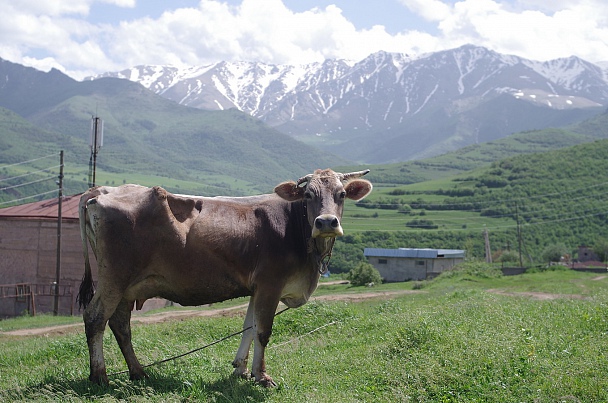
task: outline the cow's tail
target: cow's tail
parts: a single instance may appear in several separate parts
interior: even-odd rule
[[[76,300],[79,303],[79,309],[86,308],[92,299],[95,292],[89,256],[88,243],[87,233],[86,235],[87,219],[88,215],[86,209],[87,199],[83,196],[79,204],[79,216],[80,232],[82,243],[85,266],[85,271]]]

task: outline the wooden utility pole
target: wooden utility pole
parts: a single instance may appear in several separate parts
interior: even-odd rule
[[[519,261],[520,267],[523,267],[522,254],[522,241],[521,230],[520,221],[517,202],[515,205],[516,210],[517,230],[518,245]]]
[[[484,228],[484,232],[485,250],[485,259],[486,263],[492,263],[491,249],[490,246],[489,237],[487,228]]]
[[[58,194],[58,202],[57,241],[56,274],[54,296],[54,304],[53,315],[57,317],[59,309],[59,288],[61,269],[61,246],[62,224],[62,210],[63,188],[64,166],[64,151],[60,150],[60,171],[57,183],[59,187]]]

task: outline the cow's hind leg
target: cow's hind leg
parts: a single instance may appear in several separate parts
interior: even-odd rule
[[[254,312],[253,305],[253,298],[251,298],[248,307],[243,326],[243,333],[240,345],[235,358],[232,364],[235,369],[233,375],[248,379],[249,378],[249,374],[247,366],[250,348],[253,341],[254,334],[253,327],[253,318]]]
[[[111,299],[102,299],[101,293],[96,293],[83,314],[83,318],[84,322],[90,359],[90,374],[89,379],[93,382],[100,384],[108,384],[108,379],[105,364],[103,350],[103,336],[106,324],[109,318],[114,312],[119,300],[114,301]]]
[[[128,367],[131,380],[140,380],[148,377],[135,355],[131,340],[131,329],[130,325],[131,313],[133,306],[133,302],[122,299],[113,314],[109,320],[109,325],[117,341]]]

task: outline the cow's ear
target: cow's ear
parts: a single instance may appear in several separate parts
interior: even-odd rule
[[[275,187],[274,192],[279,196],[285,200],[290,201],[295,201],[303,199],[305,188],[297,186],[296,182],[292,181],[284,182],[280,184]]]
[[[344,188],[346,192],[346,197],[353,200],[358,201],[362,199],[368,195],[372,190],[372,185],[369,181],[362,179],[356,179],[350,181],[345,184]]]

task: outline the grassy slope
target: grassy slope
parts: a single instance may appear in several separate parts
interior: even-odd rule
[[[522,252],[524,264],[542,264],[542,251],[553,245],[564,245],[565,252],[574,257],[578,245],[595,245],[598,240],[608,238],[606,230],[606,214],[608,210],[605,195],[608,190],[608,168],[605,156],[608,152],[608,139],[549,152],[516,156],[454,177],[405,185],[376,184],[373,192],[366,200],[373,208],[362,208],[352,204],[346,205],[343,221],[346,236],[337,242],[330,269],[335,272],[346,272],[363,260],[363,248],[368,247],[392,248],[405,247],[466,249],[469,256],[484,257],[483,231],[488,230],[492,251],[497,257],[503,250],[518,250],[517,225],[520,221],[522,232]],[[436,229],[423,229],[417,226],[422,221],[431,223]],[[403,206],[412,208],[405,214],[394,208]]]
[[[15,114],[3,109],[0,114],[0,162],[4,164],[36,158],[44,154],[65,150],[66,169],[74,176],[72,186],[77,192],[85,189],[90,152],[88,143],[91,116],[96,114],[104,120],[104,144],[97,158],[97,170],[103,183],[141,182],[154,184],[178,181],[180,186],[170,190],[186,193],[213,194],[248,194],[270,190],[281,180],[295,179],[320,167],[325,168],[344,161],[332,155],[302,144],[264,125],[257,120],[235,110],[210,112],[181,106],[154,94],[139,85],[124,80],[105,79],[82,83],[72,83],[61,97],[34,109],[21,106],[28,112],[27,121]],[[209,185],[220,189],[209,189]]]
[[[518,133],[498,140],[467,146],[456,151],[430,158],[393,164],[373,165],[368,166],[372,171],[368,177],[375,183],[383,183],[388,185],[401,184],[407,184],[446,178],[471,170],[488,165],[496,161],[518,155],[550,151],[585,143],[598,139],[608,138],[608,113],[605,112],[583,122],[561,129],[548,129]],[[349,166],[342,169],[347,170],[355,167]]]
[[[467,271],[447,274],[424,285],[422,291],[386,300],[381,298],[364,302],[312,302],[297,310],[290,310],[277,318],[267,356],[268,368],[280,385],[276,390],[265,390],[249,382],[231,378],[230,363],[238,345],[238,339],[232,339],[190,356],[149,369],[150,379],[144,382],[131,382],[123,375],[115,376],[108,387],[91,386],[86,380],[88,362],[86,344],[82,333],[23,338],[0,337],[0,398],[11,400],[101,400],[124,399],[154,401],[175,401],[192,399],[206,401],[330,402],[375,401],[465,402],[484,401],[605,401],[608,393],[605,333],[608,329],[608,279],[593,274],[555,271],[504,278],[495,277],[485,269],[472,265]],[[135,325],[134,332],[135,349],[143,362],[149,362],[200,346],[241,328],[242,316],[186,320],[152,325]],[[122,370],[125,364],[108,330],[105,345],[109,371]],[[488,288],[508,292],[544,292],[542,300],[523,295],[505,295],[487,292]],[[381,286],[376,291],[412,288],[411,282]],[[555,298],[555,293],[564,294],[565,298]]]

